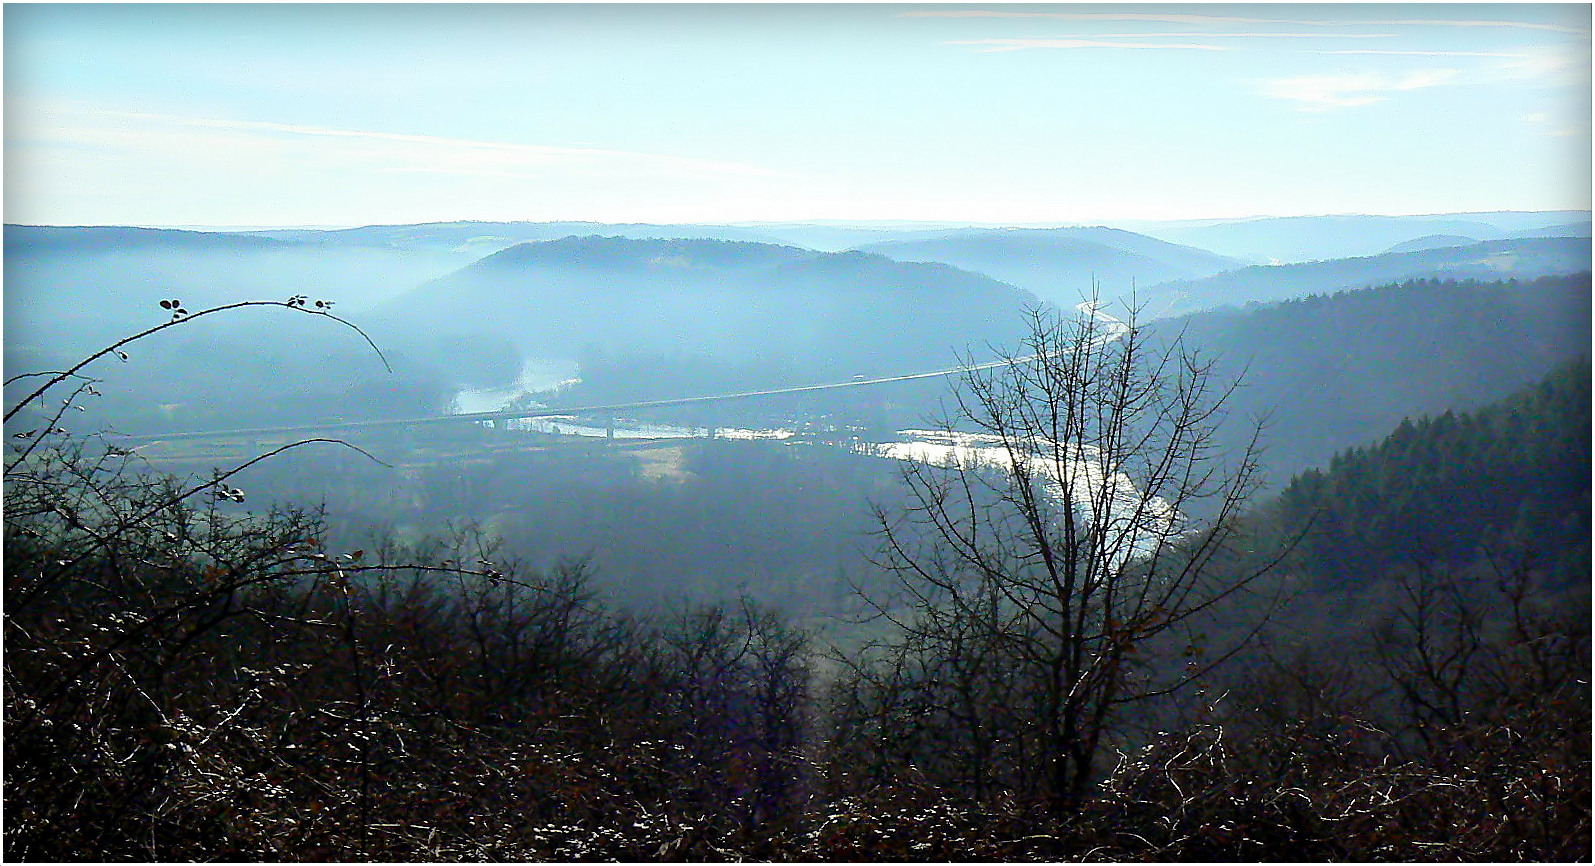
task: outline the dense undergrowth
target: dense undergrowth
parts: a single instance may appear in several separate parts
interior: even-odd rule
[[[124,456],[80,444],[33,452],[7,477],[5,656],[5,848],[8,859],[35,860],[1054,859],[1579,859],[1589,854],[1588,637],[1557,617],[1531,611],[1457,644],[1456,620],[1430,623],[1433,647],[1465,650],[1474,682],[1418,656],[1389,665],[1413,690],[1405,731],[1356,713],[1361,701],[1327,696],[1345,675],[1299,663],[1251,679],[1252,704],[1241,690],[1120,757],[1073,822],[1060,827],[1041,806],[996,788],[978,798],[907,763],[883,766],[845,714],[868,711],[838,697],[849,684],[815,682],[809,638],[756,604],[687,609],[644,621],[607,610],[594,598],[580,563],[535,574],[501,561],[482,534],[465,529],[421,549],[326,550],[318,513],[290,509],[248,514],[225,483],[191,486],[132,472]],[[872,736],[896,739],[920,722],[907,717],[877,723]]]

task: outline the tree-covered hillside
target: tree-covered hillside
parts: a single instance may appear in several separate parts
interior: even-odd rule
[[[638,376],[669,390],[645,395],[654,399],[693,393],[729,383],[701,378],[658,383],[658,371],[672,368],[671,358],[686,357],[731,369],[740,367],[783,377],[739,383],[746,387],[804,384],[860,374],[896,374],[952,366],[960,350],[987,342],[1008,343],[1017,335],[1021,310],[1036,303],[1034,296],[1006,284],[939,264],[905,263],[861,252],[824,253],[783,246],[712,240],[645,240],[611,237],[574,237],[509,248],[447,277],[424,284],[378,309],[373,328],[403,341],[436,339],[440,334],[496,336],[514,341],[526,357],[584,359],[584,366],[613,367],[605,358],[623,358]]]
[[[1178,337],[1213,354],[1230,375],[1245,382],[1230,401],[1230,411],[1267,418],[1265,458],[1272,482],[1278,484],[1305,469],[1324,466],[1334,454],[1384,437],[1404,419],[1474,409],[1539,380],[1554,367],[1590,349],[1590,276],[1586,274],[1524,281],[1418,280],[1155,322],[1148,327],[1171,338]]]
[[[1291,739],[1308,746],[1296,763],[1274,763],[1273,772],[1289,774],[1325,761],[1344,766],[1377,759],[1410,781],[1437,777],[1462,766],[1487,789],[1473,804],[1517,802],[1504,823],[1427,812],[1435,803],[1396,783],[1394,800],[1424,807],[1424,819],[1405,826],[1449,824],[1454,847],[1567,821],[1584,849],[1589,836],[1591,444],[1590,362],[1586,355],[1561,365],[1542,380],[1486,407],[1403,421],[1382,441],[1337,454],[1326,469],[1306,471],[1248,518],[1261,550],[1283,539],[1300,539],[1282,565],[1291,587],[1254,642],[1211,680],[1196,712],[1260,753]],[[1521,848],[1506,860],[1536,859]],[[1587,857],[1568,848],[1560,857]]]
[[[1517,545],[1532,552],[1536,562],[1565,581],[1588,576],[1590,533],[1591,402],[1589,358],[1583,357],[1563,365],[1538,384],[1473,412],[1454,412],[1402,422],[1383,442],[1338,453],[1325,470],[1309,470],[1291,481],[1279,498],[1279,519],[1285,526],[1312,524],[1297,553],[1297,561],[1324,582],[1354,582],[1410,565],[1462,567],[1491,552]]]

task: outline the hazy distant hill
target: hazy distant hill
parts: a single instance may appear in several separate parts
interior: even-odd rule
[[[157,322],[166,315],[156,306],[161,299],[179,298],[191,309],[246,299],[282,299],[301,293],[335,300],[348,313],[459,266],[461,259],[412,252],[339,246],[306,239],[281,239],[230,233],[120,227],[43,227],[11,225],[4,233],[5,317],[8,341],[50,343],[64,350],[80,351]]]
[[[1491,212],[1413,216],[1385,216],[1351,215],[1269,218],[1230,221],[1124,222],[1125,227],[1156,237],[1255,262],[1301,262],[1375,255],[1410,240],[1432,235],[1454,235],[1479,241],[1513,237],[1561,236],[1589,236],[1589,211],[1547,211],[1543,212]]]
[[[1197,280],[1176,280],[1156,285],[1141,293],[1150,314],[1165,315],[1256,302],[1269,302],[1423,277],[1467,279],[1532,278],[1589,271],[1591,245],[1587,238],[1531,238],[1491,241],[1464,246],[1423,249],[1372,256],[1283,265],[1247,267]]]
[[[165,319],[159,300],[178,296],[192,308],[248,298],[281,298],[300,293],[333,299],[398,360],[399,378],[382,386],[359,339],[289,315],[243,316],[142,346],[138,364],[115,366],[116,377],[142,377],[160,388],[162,402],[252,408],[273,402],[302,416],[339,414],[343,406],[308,406],[309,383],[331,372],[345,377],[335,395],[383,389],[390,414],[430,407],[455,388],[513,379],[515,357],[578,360],[612,374],[610,383],[651,397],[703,392],[731,382],[770,387],[867,374],[891,375],[947,367],[961,349],[1016,343],[1019,311],[1037,296],[1002,279],[1044,287],[1060,306],[1070,305],[1096,281],[1111,298],[1133,277],[1148,318],[1336,292],[1420,277],[1521,278],[1589,271],[1588,237],[1505,239],[1437,248],[1451,238],[1415,235],[1396,244],[1426,248],[1359,258],[1237,270],[1152,284],[1145,272],[1207,273],[1234,263],[1219,256],[1115,229],[953,229],[925,225],[813,226],[838,241],[850,231],[877,232],[873,251],[828,252],[756,241],[572,236],[519,244],[479,257],[515,233],[559,233],[584,223],[454,223],[248,234],[111,227],[6,227],[6,357],[15,370],[49,366]],[[1576,214],[1492,216],[1496,230],[1516,230],[1533,219],[1555,220],[1560,232],[1588,231]],[[1495,350],[1484,334],[1463,329],[1454,366],[1463,371]],[[1224,338],[1228,346],[1295,345],[1295,332],[1260,328]],[[1356,439],[1314,440],[1312,430],[1289,444],[1308,465]],[[1418,405],[1393,398],[1387,427],[1413,411],[1442,411],[1452,404]],[[1342,326],[1349,334],[1382,333],[1393,312],[1370,324],[1348,317]],[[629,226],[637,234],[719,230],[702,226]],[[1286,371],[1313,352],[1286,348],[1276,361]],[[946,258],[985,272],[897,258]],[[1366,345],[1369,358],[1384,357],[1404,344],[1394,346]],[[1441,317],[1452,299],[1424,300]],[[1411,358],[1418,370],[1446,352]],[[1376,424],[1352,429],[1356,436],[1376,435]],[[1326,348],[1348,343],[1339,336],[1323,336]],[[1514,346],[1536,339],[1519,335],[1505,340]],[[1473,392],[1441,389],[1450,400]],[[1324,370],[1343,362],[1325,354]],[[1293,231],[1322,224],[1298,220]]]
[[[780,236],[752,228],[717,225],[614,224],[574,221],[534,222],[496,222],[458,221],[407,225],[383,225],[334,230],[267,230],[250,233],[263,237],[316,241],[321,243],[415,251],[445,252],[480,257],[521,243],[559,239],[565,237],[598,235],[646,239],[691,238],[781,243]]]
[[[1043,229],[977,229],[942,233],[932,237],[876,243],[860,248],[906,261],[937,261],[1012,283],[1060,306],[1072,306],[1098,285],[1104,296],[1128,295],[1133,286],[1144,286],[1176,279],[1199,278],[1244,265],[1238,260],[1119,229],[1094,227]]]
[[[1580,221],[1541,227],[1529,230],[1511,232],[1506,236],[1517,238],[1550,237],[1591,238],[1592,232],[1592,223],[1588,218]]]
[[[74,254],[115,250],[154,249],[214,250],[221,249],[245,250],[278,249],[296,246],[295,242],[236,233],[116,226],[46,226],[6,225],[4,233],[4,248],[6,257],[55,252]]]
[[[831,252],[865,247],[876,243],[932,237],[949,231],[965,229],[969,226],[952,226],[944,224],[873,221],[855,222],[816,221],[805,223],[754,223],[749,226],[768,235],[778,243]]]
[[[1269,415],[1266,462],[1275,482],[1308,468],[1325,465],[1334,453],[1381,438],[1406,418],[1469,410],[1537,381],[1557,365],[1590,350],[1590,274],[1501,282],[1422,280],[1246,308],[1197,314],[1149,324],[1153,334],[1183,334],[1187,343],[1217,355],[1227,376],[1244,375],[1245,386],[1232,398],[1231,409],[1241,415]]]
[[[445,251],[480,256],[521,243],[560,239],[575,236],[596,236],[662,240],[677,239],[728,240],[794,246],[832,253],[873,243],[939,236],[950,231],[976,230],[968,226],[906,222],[868,222],[854,223],[823,221],[803,223],[693,224],[608,223],[586,221],[508,222],[457,221],[401,225],[380,225],[334,230],[298,229],[260,230],[248,234],[281,239],[308,240],[323,243],[414,250]]]
[[[176,297],[191,310],[242,300],[284,300],[297,293],[335,301],[336,311],[363,321],[361,306],[446,272],[454,262],[415,252],[359,248],[227,233],[117,227],[5,227],[5,361],[8,371],[59,369],[120,338],[169,320],[159,301]],[[517,357],[504,345],[480,340],[467,345],[425,347],[381,341],[394,369],[390,374],[359,336],[337,325],[279,309],[255,309],[167,331],[129,347],[130,363],[106,360],[88,372],[104,380],[105,398],[93,402],[80,424],[111,423],[125,430],[240,426],[346,416],[427,414],[444,408],[455,387],[514,378]]]
[[[528,357],[573,358],[581,354],[637,357],[683,355],[714,357],[728,363],[755,360],[779,364],[798,374],[905,373],[952,361],[956,349],[989,340],[1011,342],[1021,309],[1037,302],[1032,295],[1000,282],[943,265],[906,263],[863,252],[827,253],[775,245],[709,240],[645,240],[609,237],[577,237],[514,246],[450,275],[420,286],[378,309],[372,326],[398,334],[485,333],[513,339]]]
[[[1469,246],[1479,242],[1478,238],[1459,235],[1439,235],[1428,235],[1399,243],[1384,251],[1384,253],[1396,253]]]

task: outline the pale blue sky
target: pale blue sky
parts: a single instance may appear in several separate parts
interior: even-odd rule
[[[5,4],[5,221],[15,223],[179,225],[351,225],[464,219],[701,222],[825,219],[1067,224],[1261,215],[1583,209],[1590,207],[1590,8],[1589,4],[1076,5],[59,5]]]

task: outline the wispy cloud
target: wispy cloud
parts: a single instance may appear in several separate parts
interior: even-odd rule
[[[1078,12],[1045,12],[990,10],[918,10],[902,13],[903,17],[934,18],[1011,19],[1045,19],[1078,21],[1143,22],[1189,24],[1214,23],[1274,23],[1267,19],[1259,18],[1178,13]]]
[[[1398,34],[1388,33],[1336,33],[1285,31],[1270,32],[1258,31],[1251,32],[1167,33],[1156,33],[1159,38],[1215,38],[1260,39],[1283,38],[1290,39],[1303,38],[1326,39],[1379,39],[1394,38]],[[1098,34],[1094,38],[1146,38],[1148,33],[1135,34]]]
[[[1440,58],[1486,58],[1497,62],[1473,67],[1473,78],[1484,80],[1505,80],[1537,86],[1589,86],[1590,64],[1588,42],[1576,45],[1525,45],[1508,50],[1490,51],[1428,49],[1393,49],[1371,48],[1319,49],[1310,53],[1325,55],[1360,55]]]
[[[1138,33],[1094,34],[1088,37],[1027,37],[950,40],[941,44],[981,46],[985,51],[1006,51],[1030,49],[1078,49],[1097,48],[1120,49],[1182,49],[1216,51],[1230,51],[1232,46],[1220,45],[1205,40],[1241,39],[1320,38],[1389,38],[1395,34],[1314,34],[1295,32],[1229,32],[1193,33]],[[1149,39],[1165,40],[1184,39],[1204,40],[1200,42],[1181,42],[1143,41]]]
[[[1347,26],[1409,26],[1513,29],[1580,34],[1588,31],[1584,29],[1549,23],[1493,19],[1392,19],[1376,20],[1296,19],[1214,15],[1193,13],[1020,11],[976,9],[936,9],[905,12],[902,17],[929,18],[1006,19],[1043,19],[1073,21],[1116,22],[1137,22],[1171,24],[1264,24],[1329,28]]]
[[[409,174],[481,175],[532,178],[555,168],[593,173],[657,174],[695,176],[776,176],[776,172],[750,165],[602,148],[577,148],[245,120],[201,118],[54,105],[43,112],[37,126],[30,125],[30,136],[60,146],[88,146],[135,151],[174,147],[199,151],[246,152],[260,158],[287,158],[333,165],[357,165],[366,170]]]
[[[1295,102],[1300,110],[1320,111],[1369,105],[1384,101],[1389,94],[1444,85],[1452,82],[1461,73],[1453,69],[1419,71],[1398,77],[1372,73],[1293,77],[1266,82],[1263,88],[1264,95]]]
[[[1572,138],[1580,136],[1588,137],[1589,132],[1587,128],[1581,128],[1547,112],[1533,112],[1523,116],[1523,121],[1541,134],[1555,138]]]
[[[1590,45],[1586,42],[1579,46],[1531,46],[1502,61],[1497,68],[1508,78],[1520,81],[1555,85],[1588,87],[1590,79]]]
[[[1414,26],[1441,26],[1463,28],[1486,28],[1515,29],[1576,34],[1588,34],[1587,29],[1554,24],[1535,22],[1492,20],[1413,19],[1400,19],[1386,22],[1393,26],[1407,25]],[[1375,24],[1380,22],[1343,22],[1348,23]]]
[[[1376,55],[1399,56],[1448,57],[1482,57],[1505,58],[1523,58],[1525,54],[1517,52],[1436,50],[1413,49],[1409,50],[1389,49],[1323,49],[1311,53],[1334,55]]]
[[[1228,51],[1230,47],[1201,43],[1159,43],[1116,41],[1106,41],[1102,39],[1062,38],[990,38],[986,39],[948,41],[942,44],[979,46],[986,52],[1027,50],[1031,49],[1176,49],[1218,51]]]

